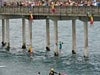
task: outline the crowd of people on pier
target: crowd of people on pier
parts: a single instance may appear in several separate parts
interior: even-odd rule
[[[96,0],[92,1],[93,0],[79,0],[81,1],[77,0],[78,1],[70,0],[63,0],[65,1],[61,0],[55,0],[57,1],[51,0],[34,0],[36,1],[32,0],[34,1],[30,0],[32,1],[22,0],[20,1],[13,1],[7,2],[7,1],[3,3],[3,6],[16,6],[14,7],[21,6],[26,6],[24,7],[33,6],[31,7],[38,6],[52,6],[50,5],[59,6],[96,6],[97,5],[96,2],[97,4]]]

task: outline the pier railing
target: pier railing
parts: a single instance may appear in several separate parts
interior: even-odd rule
[[[94,15],[95,16],[100,16],[100,7],[92,6],[85,6],[87,7],[81,6],[72,6],[62,7],[64,6],[60,7],[55,7],[55,12],[52,12],[52,11],[51,7],[47,6],[36,6],[32,7],[0,7],[0,15],[29,15],[30,10],[31,11],[33,15],[43,15],[41,16],[46,15],[44,16],[49,15],[53,15],[58,16],[56,15],[67,16],[86,16],[88,12],[89,13],[90,13]]]

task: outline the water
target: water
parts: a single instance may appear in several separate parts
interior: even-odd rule
[[[49,72],[52,67],[58,72],[65,73],[68,75],[99,75],[100,73],[100,40],[100,36],[99,31],[100,33],[100,27],[99,22],[95,22],[93,27],[89,25],[89,59],[87,60],[85,60],[83,56],[84,44],[84,29],[83,24],[82,22],[78,20],[76,21],[77,33],[77,54],[78,55],[74,56],[71,54],[72,46],[72,38],[71,21],[60,21],[58,22],[59,32],[59,41],[61,41],[64,43],[62,52],[59,57],[55,57],[53,56],[54,44],[54,32],[53,23],[50,19],[50,33],[51,51],[49,52],[47,57],[44,55],[46,54],[45,49],[46,42],[45,37],[46,39],[45,24],[45,20],[37,21],[39,20],[34,21],[33,24],[33,48],[35,53],[33,58],[31,60],[25,51],[21,49],[22,43],[22,38],[21,19],[16,19],[18,20],[13,19],[11,20],[10,21],[10,39],[11,47],[10,52],[6,52],[5,50],[6,49],[1,47],[0,50],[0,75],[36,75],[39,70],[41,73],[41,75],[48,75]],[[27,46],[29,45],[28,28],[28,21],[26,21],[27,29]],[[0,22],[0,33],[1,31],[1,20]],[[0,36],[0,41],[2,41],[2,36],[1,38]],[[1,32],[0,35],[1,36]]]

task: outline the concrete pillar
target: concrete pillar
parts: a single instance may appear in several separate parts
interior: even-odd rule
[[[26,32],[25,34],[26,29],[25,18],[22,18],[22,41],[23,39],[22,49],[26,49]]]
[[[32,47],[32,20],[29,20],[29,33],[30,41],[30,45],[29,50],[31,56],[33,52]]]
[[[9,29],[9,19],[6,19],[6,37],[7,43],[6,47],[7,45],[6,49],[9,50],[10,48],[10,42]]]
[[[6,20],[2,19],[2,46],[5,46],[6,42],[5,41],[5,21]]]
[[[54,55],[57,56],[59,55],[58,48],[58,29],[57,20],[54,20],[54,33],[55,45],[54,43],[55,50],[54,48],[55,52],[54,50]]]
[[[89,56],[88,51],[88,22],[84,22],[84,47],[85,45],[84,50],[84,57],[88,57]]]
[[[72,22],[72,54],[76,54],[76,26],[75,19],[73,19]]]
[[[50,51],[50,35],[49,22],[49,18],[46,18],[46,50],[49,51]]]

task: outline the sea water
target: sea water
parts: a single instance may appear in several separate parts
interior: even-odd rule
[[[89,48],[89,58],[86,60],[83,56],[85,55],[83,54],[84,48],[84,26],[82,21],[76,20],[76,27],[77,49],[77,53],[76,55],[72,55],[72,24],[71,20],[65,21],[58,21],[58,37],[59,37],[58,41],[62,41],[63,43],[63,47],[61,53],[58,57],[56,57],[53,55],[54,49],[54,40],[55,42],[54,35],[54,25],[52,20],[50,20],[50,45],[51,51],[47,52],[45,51],[46,41],[46,21],[44,20],[34,20],[32,24],[32,42],[34,54],[34,55],[31,60],[28,54],[27,55],[27,50],[29,47],[29,37],[28,22],[26,19],[26,35],[27,49],[23,50],[22,48],[21,50],[22,42],[22,24],[21,19],[11,19],[10,22],[10,50],[8,53],[1,45],[0,50],[0,75],[37,75],[37,71],[38,72],[42,73],[39,75],[49,75],[50,69],[53,68],[54,68],[55,71],[58,72],[69,75],[100,75],[100,27],[99,22],[94,22],[94,25],[91,26],[88,21],[88,28],[89,34],[88,32]],[[2,41],[2,24],[0,20],[0,41]]]

